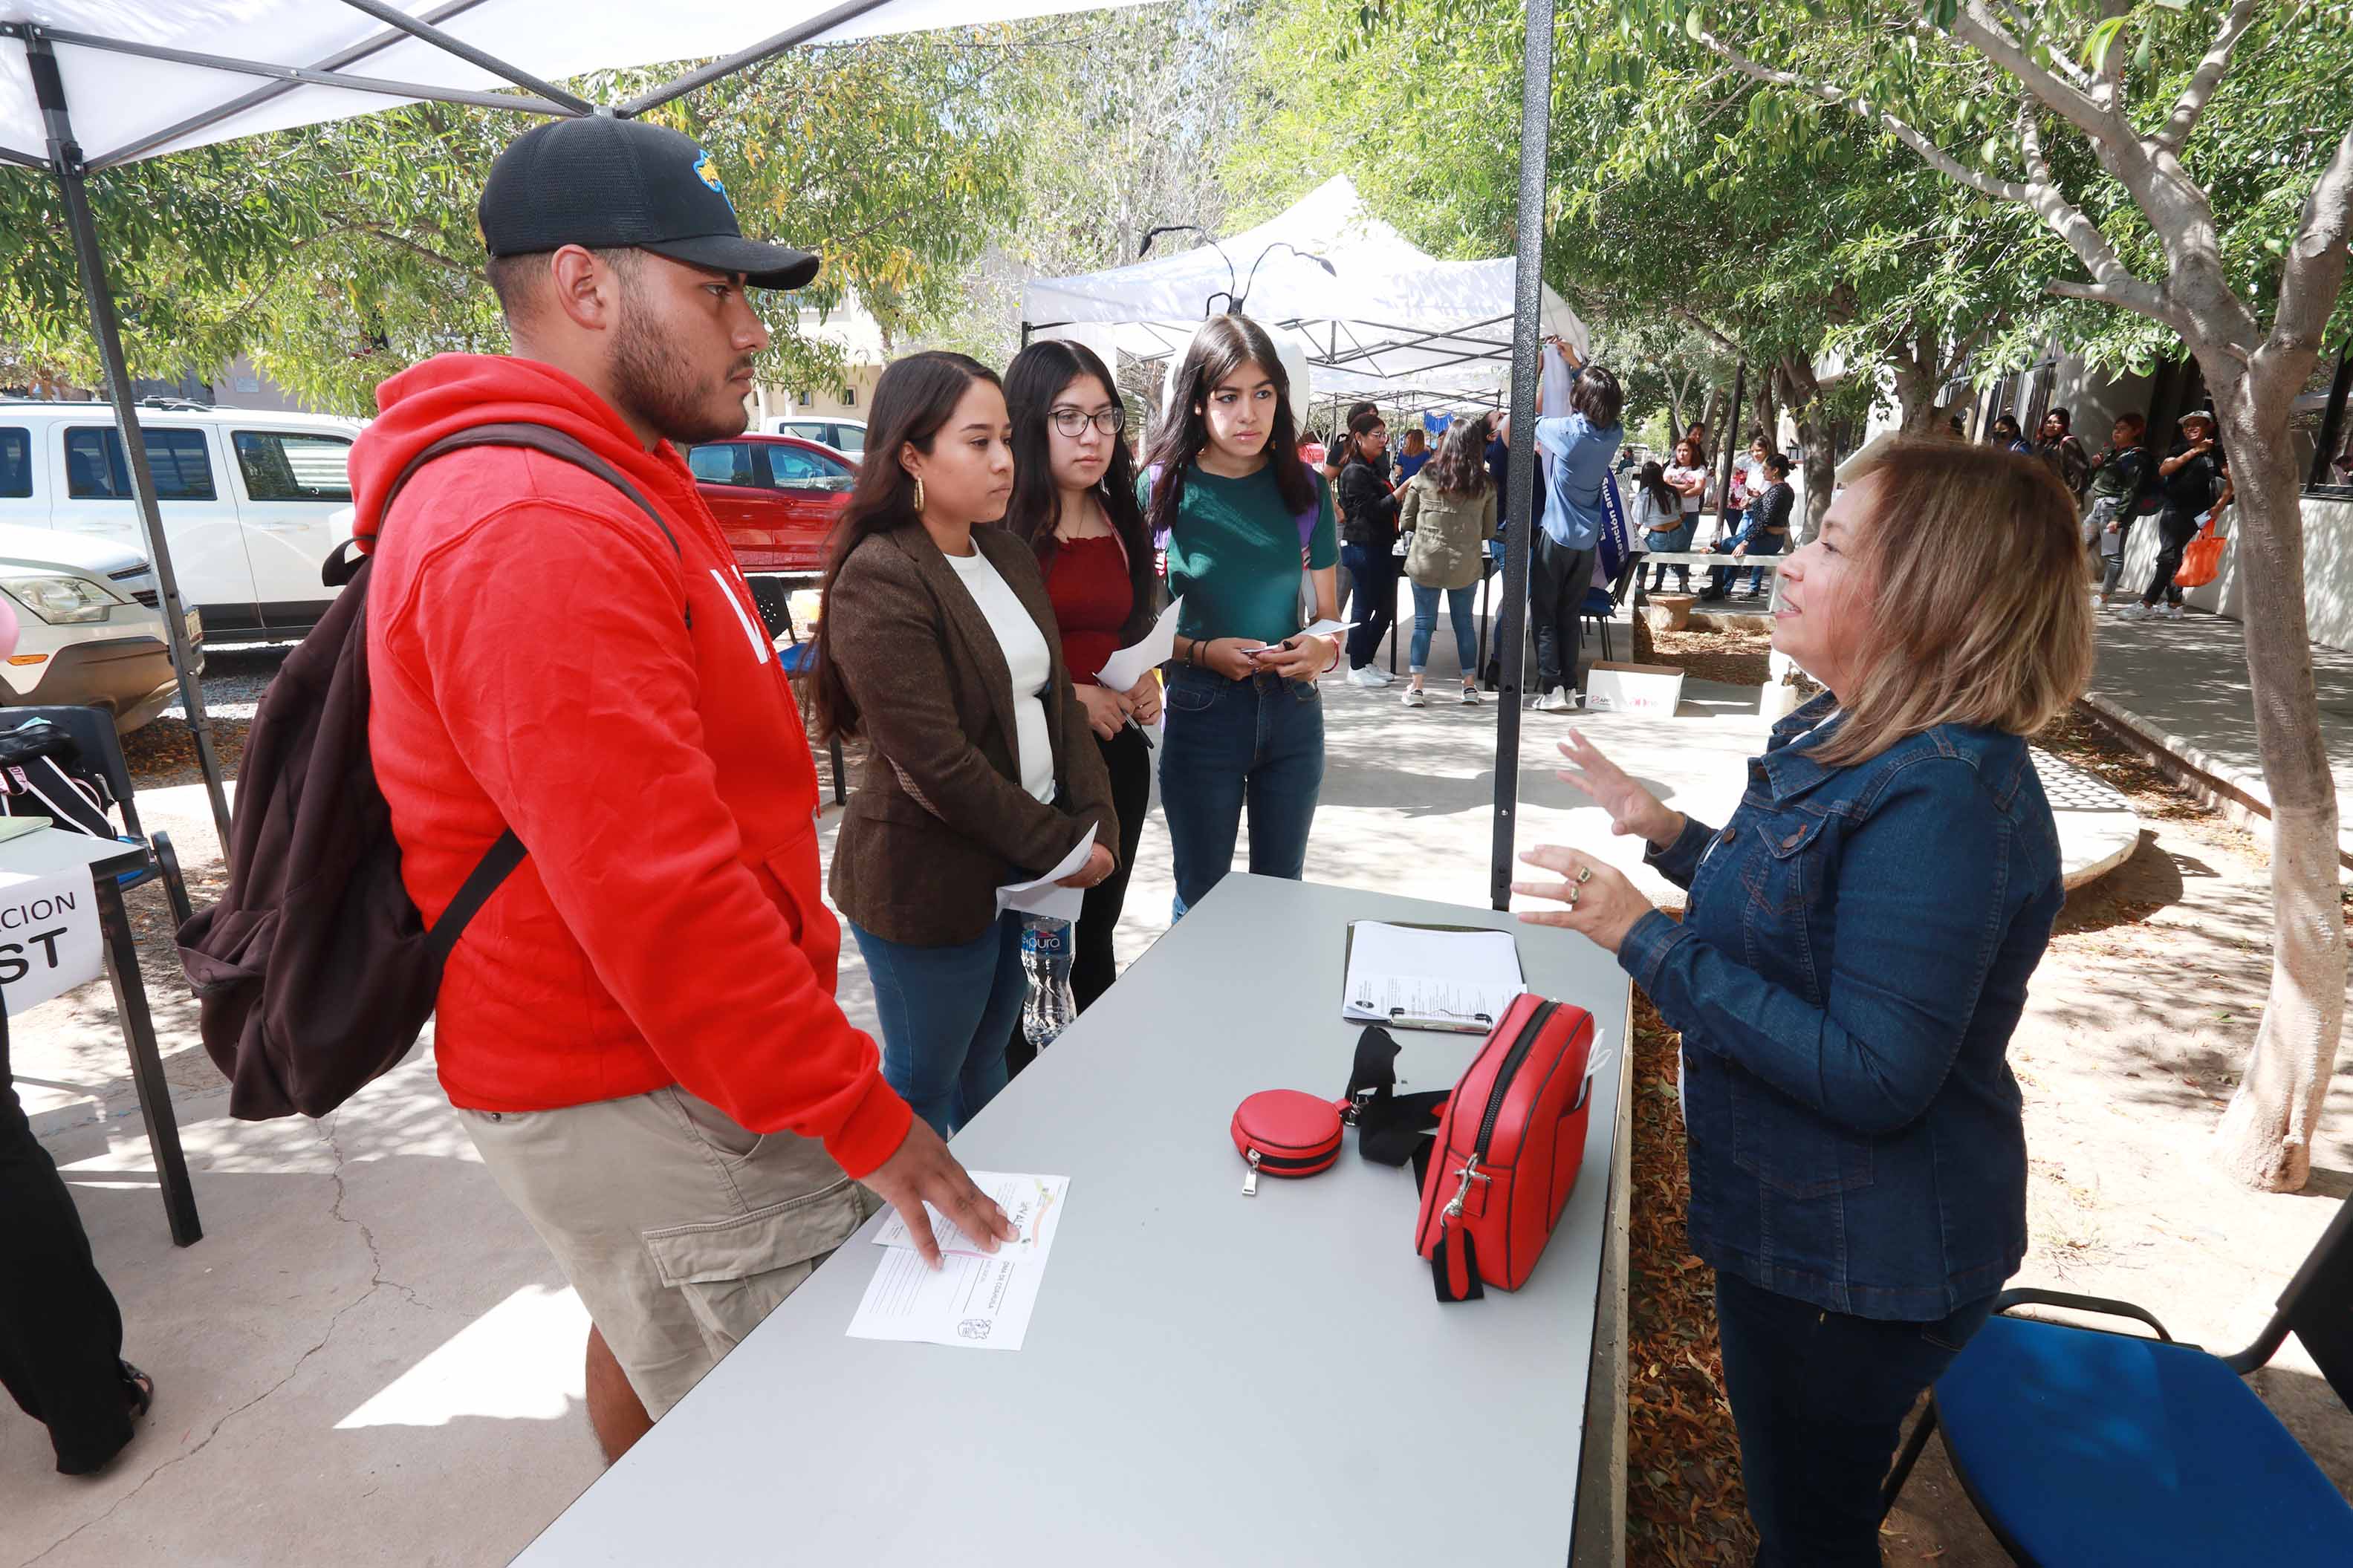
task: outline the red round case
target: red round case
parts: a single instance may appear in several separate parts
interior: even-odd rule
[[[1279,1089],[1258,1092],[1243,1100],[1234,1114],[1229,1131],[1236,1148],[1251,1168],[1252,1179],[1245,1184],[1245,1193],[1254,1193],[1255,1173],[1301,1178],[1327,1169],[1336,1161],[1342,1142],[1343,1125],[1339,1110],[1332,1101],[1303,1091]]]

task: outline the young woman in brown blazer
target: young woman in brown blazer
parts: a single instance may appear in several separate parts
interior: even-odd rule
[[[1104,764],[1061,660],[1060,635],[1029,546],[992,524],[1003,516],[1013,477],[1008,414],[997,375],[967,356],[927,352],[893,362],[876,384],[862,471],[838,529],[818,628],[813,710],[820,734],[863,737],[868,757],[836,843],[829,887],[868,964],[881,1025],[884,1078],[944,1137],[969,1121],[1007,1082],[1005,1047],[1024,997],[1018,914],[995,912],[995,889],[1052,868],[1093,828],[1090,858],[1064,885],[1089,888],[1112,874],[1119,836]]]

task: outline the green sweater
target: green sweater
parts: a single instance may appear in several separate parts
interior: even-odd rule
[[[1241,479],[1219,479],[1193,465],[1186,472],[1181,499],[1168,542],[1167,574],[1171,595],[1184,597],[1178,630],[1188,638],[1244,637],[1271,645],[1300,631],[1301,572],[1298,518],[1284,505],[1271,467]],[[1316,570],[1336,565],[1339,551],[1329,488],[1320,473],[1314,475],[1319,510],[1309,545],[1309,565]],[[1150,479],[1138,479],[1139,500],[1149,509]]]

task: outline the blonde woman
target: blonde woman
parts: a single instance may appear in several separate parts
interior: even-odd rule
[[[1577,851],[1546,846],[1523,858],[1568,879],[1517,889],[1568,906],[1523,919],[1576,929],[1615,954],[1683,1038],[1692,1249],[1715,1268],[1724,1366],[1763,1564],[1878,1565],[1879,1489],[1907,1411],[1983,1322],[2026,1248],[2026,1161],[2019,1089],[2004,1056],[2063,897],[2055,827],[2025,739],[2072,704],[2091,672],[2093,631],[2072,494],[2043,463],[1986,446],[1899,444],[1837,499],[1818,539],[1788,560],[1772,642],[1828,689],[1777,728],[1737,811],[1720,832],[1671,809],[1575,734],[1563,773],[1650,847],[1646,860],[1690,893],[1681,923],[1655,910],[1623,875]]]

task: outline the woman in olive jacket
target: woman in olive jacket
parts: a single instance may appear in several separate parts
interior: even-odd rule
[[[1473,598],[1483,572],[1486,544],[1496,533],[1498,499],[1484,462],[1489,421],[1482,417],[1456,420],[1445,435],[1438,455],[1418,471],[1403,491],[1401,520],[1412,541],[1405,565],[1415,602],[1415,623],[1410,649],[1410,684],[1402,700],[1409,708],[1425,707],[1424,676],[1441,594],[1447,598],[1461,680],[1461,703],[1480,702],[1473,624]]]
[[[1008,411],[996,374],[964,355],[922,353],[889,365],[874,391],[866,461],[838,531],[818,639],[814,717],[820,734],[862,736],[868,757],[836,843],[829,887],[868,964],[881,1026],[884,1078],[944,1137],[970,1120],[1007,1082],[1006,1047],[1025,994],[1018,912],[997,913],[995,889],[1054,868],[1092,831],[1089,858],[1062,885],[1087,888],[1112,874],[1119,836],[1105,766],[1061,660],[1060,632],[1029,544],[994,526],[1010,493],[1013,467]]]

